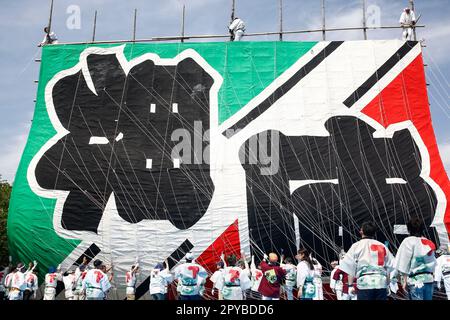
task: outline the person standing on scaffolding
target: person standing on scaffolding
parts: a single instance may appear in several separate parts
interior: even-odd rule
[[[405,8],[401,15],[399,22],[403,30],[402,38],[404,41],[408,40],[412,40],[413,29],[416,22],[416,19],[414,11],[413,11],[409,8]]]
[[[244,21],[236,17],[232,22],[229,27],[229,31],[232,36],[233,41],[241,41],[245,31],[245,25]]]
[[[48,44],[58,44],[58,40],[56,35],[54,32],[50,31],[48,26],[44,28],[44,31],[45,35],[43,41],[37,46],[40,47],[41,47]]]

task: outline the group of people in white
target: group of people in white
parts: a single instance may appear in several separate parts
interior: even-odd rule
[[[184,257],[185,261],[171,270],[167,261],[157,264],[150,272],[149,292],[153,300],[168,300],[168,288],[175,280],[179,300],[196,300],[217,298],[221,300],[277,300],[281,297],[288,300],[323,300],[322,266],[317,259],[313,258],[307,249],[301,247],[296,256],[297,264],[292,258],[281,256],[280,262],[276,253],[265,254],[263,260],[257,265],[253,256],[248,261],[242,251],[240,260],[234,255],[222,256],[216,265],[216,270],[208,273],[204,267],[195,261],[193,254],[189,252]],[[436,260],[436,246],[432,241],[423,236],[424,224],[418,217],[413,217],[407,224],[409,235],[401,243],[395,257],[385,244],[375,240],[376,228],[372,222],[366,222],[361,227],[360,234],[362,239],[351,246],[347,253],[342,252],[339,261],[331,261],[330,287],[338,300],[386,300],[390,292],[395,293],[399,290],[399,283],[410,300],[431,300],[436,286],[439,290],[443,281],[448,298],[450,301],[450,253],[447,247]],[[103,300],[108,298],[113,276],[112,268],[108,269],[102,261],[95,260],[91,269],[89,259],[84,258],[83,262],[75,269],[62,272],[60,266],[51,268],[45,276],[44,300],[54,300],[57,294],[57,285],[60,280],[64,284],[66,300]],[[33,261],[25,272],[24,263],[20,263],[10,272],[4,268],[0,273],[0,299],[23,300],[35,299],[38,288],[37,263]],[[137,279],[137,275],[140,270],[137,261],[125,274],[126,296],[127,300],[135,300]],[[205,294],[207,278],[211,281],[212,290]]]

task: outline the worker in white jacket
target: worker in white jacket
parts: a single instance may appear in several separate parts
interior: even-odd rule
[[[403,29],[402,37],[404,41],[409,40],[411,40],[413,31],[413,28],[416,22],[416,19],[414,11],[413,11],[409,8],[405,8],[400,17],[399,22]]]
[[[349,295],[354,292],[353,283],[354,276],[357,278],[357,300],[387,300],[387,293],[389,282],[389,275],[394,269],[394,257],[386,246],[382,243],[374,239],[376,232],[376,228],[374,224],[370,222],[366,222],[362,224],[360,232],[362,239],[351,246],[340,263],[339,269],[348,274]]]
[[[58,44],[58,40],[56,35],[55,33],[51,31],[49,33],[49,28],[45,26],[44,31],[45,35],[42,42],[37,46],[40,47],[41,47],[48,44]]]
[[[441,256],[437,258],[437,262],[435,272],[435,280],[437,284],[438,289],[442,288],[441,287],[441,282],[444,282],[444,286],[447,296],[448,300],[450,300],[450,245],[449,245]]]
[[[23,263],[19,263],[16,268],[15,271],[11,277],[9,296],[9,300],[22,300],[23,298],[23,293],[26,288],[26,286],[25,277],[23,272],[25,268],[24,264]]]
[[[33,261],[35,262],[29,264],[29,269],[25,272],[24,277],[25,275],[26,288],[23,294],[23,300],[29,300],[33,296],[34,300],[36,297],[36,293],[38,289],[38,278],[36,273],[37,273],[35,269],[37,265],[37,261]]]
[[[395,268],[401,275],[401,282],[404,290],[408,292],[410,300],[432,300],[433,293],[434,273],[436,264],[435,253],[436,247],[434,243],[428,239],[422,236],[424,228],[423,221],[417,217],[412,217],[407,224],[407,229],[410,235],[403,240],[397,252],[395,263]]]
[[[227,267],[224,268],[222,274],[222,278],[219,279],[217,286],[221,292],[224,300],[243,300],[243,292],[251,287],[251,282],[247,272],[244,271],[241,267],[237,266],[237,259],[235,255],[231,255],[226,258],[227,263]]]
[[[82,288],[86,293],[86,300],[106,300],[108,291],[111,289],[111,285],[110,281],[113,276],[113,272],[108,278],[107,274],[108,270],[101,260],[94,260],[94,269],[89,270],[86,274],[82,282]]]
[[[55,300],[57,283],[58,281],[62,281],[61,267],[59,264],[57,268],[53,267],[53,266],[49,268],[49,272],[46,274],[45,279],[45,284],[44,295],[43,300]]]
[[[169,264],[167,260],[164,262],[165,266],[161,263],[157,263],[155,267],[151,270],[150,277],[150,283],[149,290],[152,300],[167,300],[168,285],[173,281],[173,275],[170,273]]]
[[[232,21],[232,22],[229,27],[229,30],[233,37],[233,41],[240,41],[242,38],[244,34],[245,30],[245,25],[244,21],[237,17]]]

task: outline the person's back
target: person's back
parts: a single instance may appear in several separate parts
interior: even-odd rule
[[[357,277],[358,300],[387,300],[387,290],[389,275],[394,266],[394,258],[387,247],[382,243],[374,239],[376,228],[374,224],[370,223],[364,223],[361,228],[361,232],[362,239],[351,246],[351,247],[345,255],[340,263],[340,269],[349,275],[350,289],[353,282],[353,278]]]
[[[62,276],[59,271],[54,268],[55,267],[50,267],[49,269],[49,273],[46,274],[44,283],[45,283],[44,295],[43,300],[54,300],[56,295],[57,282],[62,280]]]
[[[178,280],[178,290],[180,294],[180,298],[183,300],[185,299],[189,300],[192,299],[199,300],[201,295],[203,294],[203,282],[206,280],[207,274],[206,270],[201,266],[193,262],[193,258],[192,254],[188,254],[186,261],[186,263],[184,263],[175,268],[175,275]]]
[[[291,258],[287,258],[285,261],[286,263],[281,262],[280,265],[285,271],[286,273],[285,279],[284,290],[285,291],[287,296],[287,300],[293,300],[293,290],[296,285],[297,273],[297,266],[293,264],[293,262]]]
[[[23,267],[24,268],[23,264],[20,263],[17,268],[17,270],[12,276],[11,280],[9,296],[9,300],[22,300],[24,290],[26,289],[26,285],[24,273],[22,271]]]
[[[64,285],[65,291],[65,298],[69,300],[74,300],[74,294],[73,290],[75,279],[75,275],[73,271],[69,271],[67,274],[63,275],[63,276],[62,280]]]
[[[4,280],[5,293],[5,297],[8,298],[9,298],[9,294],[11,289],[12,279],[13,276],[15,272],[16,272],[14,268],[12,271],[7,273]]]
[[[395,269],[402,274],[402,284],[404,288],[408,290],[410,299],[415,300],[431,300],[433,291],[434,271],[436,264],[435,253],[436,247],[434,243],[421,235],[424,228],[422,220],[417,217],[412,217],[407,224],[408,232],[411,235],[403,240],[397,252],[396,258]]]
[[[111,287],[111,285],[107,275],[103,272],[104,268],[102,261],[96,260],[94,263],[94,267],[97,268],[88,271],[85,276],[82,287],[86,293],[86,300],[102,300],[106,299],[107,293]]]
[[[235,266],[237,261],[236,256],[232,255],[227,258],[228,266],[223,269],[222,278],[218,285],[221,289],[222,295],[224,300],[243,300],[243,292],[251,287],[251,283],[247,272],[239,266]]]
[[[24,276],[25,276],[26,288],[24,294],[24,300],[29,300],[33,294],[36,295],[36,291],[38,290],[38,278],[36,275],[33,270],[31,270],[26,272]]]
[[[168,285],[172,282],[172,275],[169,270],[166,262],[166,268],[164,268],[162,264],[157,264],[150,274],[150,280],[149,291],[151,296],[153,300],[167,300],[167,289]]]
[[[277,264],[278,257],[274,253],[270,253],[268,259],[269,257],[269,264],[264,260],[260,263],[260,267],[263,274],[259,287],[259,291],[262,295],[263,300],[278,300],[280,296],[281,285],[286,275],[286,271]],[[267,259],[267,256],[264,258]]]
[[[315,273],[316,273],[313,266],[305,260],[301,260],[297,266],[297,285],[299,292],[298,292],[300,299],[305,300],[313,300],[316,295],[317,288],[314,282]]]
[[[442,254],[437,260],[435,272],[435,281],[437,282],[437,286],[440,290],[441,286],[441,282],[443,281],[448,300],[450,300],[450,252],[449,252]]]
[[[350,248],[341,264],[341,269],[345,272],[358,278],[357,283],[358,289],[381,289],[387,287],[387,278],[388,274],[387,267],[393,267],[393,262],[392,255],[382,242],[372,239],[362,239],[356,243]],[[348,273],[346,268],[349,265],[354,266]]]

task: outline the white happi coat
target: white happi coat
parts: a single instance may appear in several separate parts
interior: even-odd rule
[[[409,285],[414,285],[420,287],[425,283],[433,283],[434,279],[433,273],[436,265],[436,261],[434,252],[436,248],[433,242],[423,237],[409,236],[403,240],[397,252],[395,260],[395,269],[404,274],[408,274],[407,283]]]
[[[201,295],[204,289],[203,285],[205,280],[206,280],[207,274],[206,270],[201,266],[195,263],[184,263],[174,268],[175,276],[178,280],[178,284],[177,291],[182,295]]]
[[[444,282],[444,285],[448,299],[449,301],[450,299],[450,254],[445,254],[437,258],[437,262],[435,272],[435,280],[438,284],[439,289],[442,281]]]
[[[394,269],[394,257],[387,247],[382,243],[376,240],[365,238],[352,245],[340,263],[339,269],[345,272],[350,276],[357,278],[357,289],[380,289],[387,288],[387,284],[388,274]]]
[[[235,266],[231,266],[223,268],[222,276],[219,280],[217,284],[218,289],[221,290],[222,295],[224,300],[243,300],[243,292],[251,287],[251,282],[248,276],[248,272],[239,267]]]
[[[105,273],[98,269],[92,269],[87,272],[82,283],[82,287],[86,294],[86,299],[94,299],[98,300],[105,299],[108,291],[111,287],[108,277]]]
[[[150,283],[149,288],[150,294],[166,294],[168,290],[167,289],[168,285],[172,282],[173,278],[172,274],[170,273],[169,269],[162,269],[164,270],[157,269],[153,269],[150,274]]]

